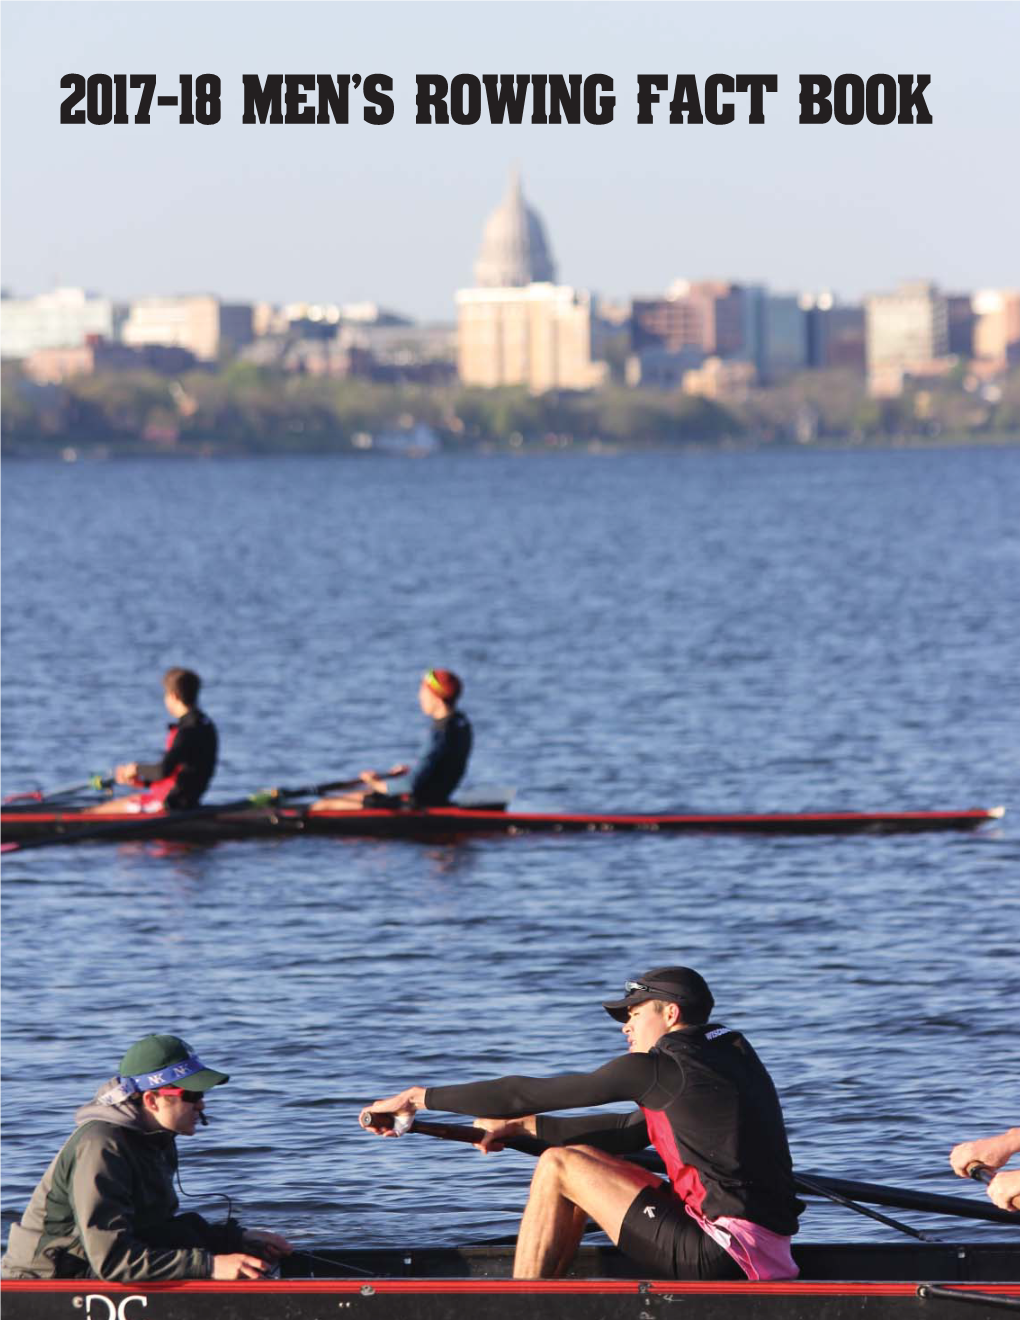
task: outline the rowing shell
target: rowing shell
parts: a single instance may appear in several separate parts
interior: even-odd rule
[[[326,1320],[327,1316],[366,1320],[643,1320],[866,1320],[964,1320],[1020,1312],[1020,1247],[1013,1244],[893,1244],[834,1246],[808,1245],[794,1249],[803,1272],[799,1280],[775,1283],[646,1281],[626,1276],[626,1258],[612,1248],[582,1247],[569,1277],[554,1281],[511,1281],[512,1248],[491,1246],[459,1249],[299,1252],[285,1263],[285,1278],[235,1283],[200,1281],[160,1284],[113,1284],[92,1280],[6,1282],[3,1287],[4,1320]]]
[[[3,843],[45,839],[49,842],[124,841],[140,838],[205,842],[302,834],[418,839],[452,838],[478,834],[501,835],[638,832],[657,833],[848,834],[971,830],[1002,819],[1004,807],[946,811],[747,813],[554,813],[507,811],[503,807],[341,810],[310,812],[306,806],[222,808],[214,805],[177,813],[89,815],[80,810],[55,811],[41,806],[5,807],[0,814]]]

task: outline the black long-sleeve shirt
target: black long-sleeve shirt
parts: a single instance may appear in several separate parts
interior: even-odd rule
[[[415,804],[421,806],[440,806],[446,804],[464,775],[472,746],[472,730],[467,718],[460,710],[454,710],[448,717],[434,721],[426,750],[411,773],[411,796]]]
[[[488,1117],[516,1118],[537,1113],[536,1135],[554,1145],[586,1143],[617,1154],[633,1153],[649,1144],[650,1136],[644,1111],[663,1114],[671,1134],[660,1153],[669,1165],[670,1154],[697,1173],[704,1212],[710,1219],[725,1215],[749,1219],[781,1235],[795,1232],[801,1203],[795,1198],[791,1160],[780,1104],[771,1078],[749,1043],[739,1032],[708,1024],[666,1033],[651,1051],[620,1056],[590,1073],[541,1078],[510,1076],[491,1081],[427,1088],[425,1107]],[[597,1106],[627,1100],[642,1107],[627,1114],[588,1114],[576,1117],[549,1117],[547,1110]]]
[[[625,1099],[654,1108],[665,1108],[677,1083],[675,1077],[660,1078],[663,1057],[652,1052],[617,1057],[591,1073],[567,1074],[544,1078],[509,1076],[493,1080],[428,1088],[424,1102],[427,1108],[487,1117],[513,1118],[538,1114],[537,1135],[549,1144],[575,1144],[582,1141],[619,1154],[636,1152],[649,1144],[647,1129],[640,1109],[626,1114],[589,1114],[572,1117],[552,1117],[546,1111],[604,1105]]]
[[[164,802],[168,809],[179,810],[197,807],[215,771],[218,749],[218,736],[214,723],[201,711],[195,707],[168,728],[174,734],[161,761],[137,765],[137,779],[143,784],[150,785],[169,778],[177,772],[172,789]]]

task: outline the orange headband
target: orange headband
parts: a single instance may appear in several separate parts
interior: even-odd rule
[[[431,668],[425,675],[424,681],[430,689],[445,701],[449,701],[457,696],[461,687],[454,676],[443,671],[437,671]],[[442,672],[444,677],[439,677]]]

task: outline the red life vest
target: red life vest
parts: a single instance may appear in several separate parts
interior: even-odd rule
[[[179,775],[184,766],[179,764],[168,776],[156,781],[147,787],[145,792],[139,796],[139,801],[143,808],[153,809],[157,804],[162,807],[175,785]],[[171,748],[177,735],[178,730],[177,725],[173,725],[168,728],[164,745],[164,751],[168,752]]]
[[[651,1142],[665,1165],[673,1192],[687,1205],[691,1205],[701,1216],[706,1190],[695,1167],[684,1162],[678,1150],[674,1133],[665,1111],[647,1109],[641,1106]]]

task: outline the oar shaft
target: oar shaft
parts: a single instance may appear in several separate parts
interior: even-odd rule
[[[1018,1222],[1016,1214],[968,1198],[921,1192],[878,1184],[836,1178],[825,1175],[811,1173],[806,1175],[825,1189],[871,1204],[900,1209],[915,1210],[1017,1226]]]
[[[938,1241],[924,1232],[873,1209],[867,1207],[837,1192],[825,1188],[817,1181],[800,1175],[794,1178],[798,1190],[812,1192],[874,1220],[921,1241]]]
[[[298,797],[317,797],[342,791],[368,788],[364,780],[359,777],[289,788],[269,788],[252,795],[251,802],[256,805],[270,805],[275,802]],[[377,776],[382,780],[394,777],[386,771]]]
[[[959,1197],[917,1192],[875,1184],[841,1179],[814,1173],[793,1176],[797,1190],[815,1195],[837,1196],[891,1208],[915,1210],[1017,1226],[1019,1217],[1014,1213]],[[485,1136],[485,1130],[464,1124],[443,1123],[414,1119],[408,1131],[447,1140],[475,1144]],[[537,1157],[547,1145],[537,1138],[521,1137],[505,1140],[502,1145]],[[379,1111],[364,1110],[358,1119],[363,1127],[393,1128],[396,1116]],[[666,1173],[665,1166],[655,1153],[648,1151],[629,1157],[629,1161],[653,1172]]]
[[[19,801],[28,801],[45,802],[82,793],[88,790],[103,791],[112,787],[115,781],[111,775],[93,774],[84,782],[45,791],[35,790],[9,795],[3,799],[4,804],[12,804]]]

